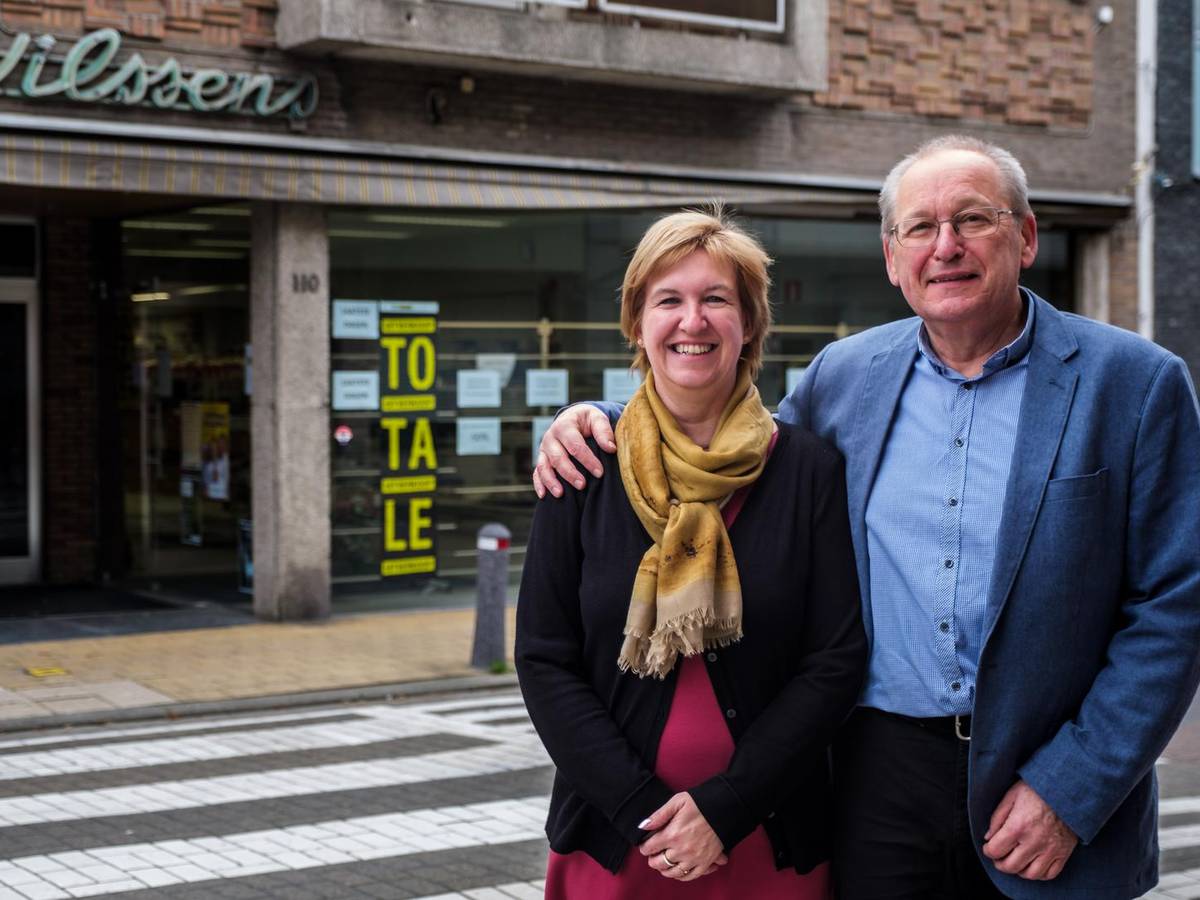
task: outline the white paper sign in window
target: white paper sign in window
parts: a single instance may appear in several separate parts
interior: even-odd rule
[[[470,455],[498,455],[500,451],[500,419],[495,417],[459,417],[456,423],[456,453],[461,456]]]
[[[476,358],[476,369],[488,369],[496,371],[499,375],[501,387],[507,386],[512,378],[516,363],[516,353],[477,353]]]
[[[501,382],[499,373],[491,369],[465,369],[457,371],[457,404],[460,409],[481,408],[495,408],[501,406]]]
[[[375,301],[333,300],[332,337],[336,339],[364,339],[375,340],[379,338],[379,304]]]
[[[332,376],[331,402],[333,410],[379,410],[379,373],[375,371],[333,371]]]
[[[626,403],[641,384],[641,376],[637,371],[626,368],[605,368],[603,372],[603,401]]]
[[[526,373],[526,403],[530,406],[562,406],[568,403],[568,371],[564,369],[528,369]]]

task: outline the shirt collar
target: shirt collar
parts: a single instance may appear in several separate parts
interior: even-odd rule
[[[1037,309],[1025,289],[1021,288],[1022,298],[1025,311],[1025,324],[1020,334],[1010,343],[994,352],[984,364],[982,371],[976,380],[986,377],[995,372],[1018,363],[1027,355],[1032,343],[1033,325]],[[922,323],[918,331],[917,338],[919,351],[939,375],[964,380],[960,373],[945,365],[936,354],[929,340],[925,325]]]

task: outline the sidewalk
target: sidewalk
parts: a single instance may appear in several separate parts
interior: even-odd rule
[[[185,711],[216,711],[242,706],[322,700],[436,690],[444,681],[444,689],[512,684],[512,676],[490,675],[469,667],[475,617],[473,609],[442,609],[426,611],[375,612],[338,616],[320,623],[255,623],[218,627],[0,645],[0,732],[69,723],[78,724],[153,714],[178,715]],[[507,610],[506,641],[511,649],[515,610]]]

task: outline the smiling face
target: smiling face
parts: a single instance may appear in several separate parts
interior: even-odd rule
[[[899,287],[915,313],[933,330],[962,326],[986,331],[1019,315],[1021,300],[1017,287],[1020,271],[1033,263],[1037,250],[1037,224],[1031,213],[1023,218],[1002,215],[997,233],[983,238],[962,239],[947,222],[941,226],[935,243],[921,247],[900,247],[891,236],[884,239],[884,251],[890,282]],[[986,157],[964,149],[938,152],[913,164],[898,185],[895,208],[896,221],[911,218],[945,220],[966,209],[984,206],[1008,209],[1012,200],[1004,194],[996,164]]]
[[[668,269],[651,277],[646,285],[640,317],[634,332],[646,353],[659,395],[673,412],[682,404],[694,408],[698,402],[723,408],[736,382],[738,361],[746,340],[745,329],[735,270],[731,264],[720,265],[703,250],[696,250]]]

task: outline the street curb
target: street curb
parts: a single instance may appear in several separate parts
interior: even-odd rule
[[[43,731],[64,727],[104,725],[120,722],[132,722],[163,718],[171,720],[208,715],[378,700],[389,701],[428,697],[444,693],[483,692],[517,687],[516,674],[456,676],[422,681],[370,685],[286,694],[279,694],[211,701],[197,701],[28,717],[20,719],[0,720],[0,734],[9,735],[20,732]]]

